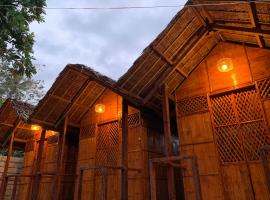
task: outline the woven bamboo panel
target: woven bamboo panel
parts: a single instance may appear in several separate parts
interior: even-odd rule
[[[59,136],[60,135],[51,135],[53,136],[49,136],[47,139],[47,143],[49,144],[53,144],[58,142]]]
[[[90,125],[83,126],[81,127],[80,132],[80,139],[92,138],[96,136],[95,135],[96,125],[94,124],[88,124]]]
[[[136,112],[138,113],[135,113],[128,115],[128,125],[129,127],[133,127],[137,126],[141,124],[141,121],[140,112]],[[121,120],[120,118],[119,123],[120,129],[122,126],[122,118]]]
[[[263,119],[263,114],[260,100],[259,99],[257,92],[256,93],[255,89],[246,89],[244,90],[236,92],[233,96],[232,94],[231,97],[233,100],[235,97],[235,107],[239,122],[248,122],[254,120]]]
[[[264,119],[262,107],[259,96],[254,87],[250,87],[211,97],[212,107],[212,112],[219,155],[220,155],[220,159],[223,164],[230,163],[240,162],[245,160],[250,161],[259,160],[259,149],[263,146],[270,143],[270,139],[267,127]]]
[[[28,141],[26,144],[25,151],[26,152],[34,151],[35,144],[35,140],[30,140],[32,141]]]
[[[216,138],[217,140],[218,150],[222,163],[230,163],[244,161],[244,153],[242,148],[240,135],[238,133],[238,129],[236,125],[231,125],[233,126],[227,126],[219,127],[215,129]]]
[[[207,111],[209,110],[207,101],[207,97],[205,96],[198,96],[196,97],[192,97],[183,99],[178,101],[177,104],[178,111],[180,115],[189,115],[194,114],[200,112]]]
[[[120,143],[119,130],[119,121],[115,121],[113,122],[98,126],[97,141],[96,146],[97,144],[96,157],[96,166],[117,166],[119,159],[119,155],[120,151],[119,147]]]
[[[270,98],[270,78],[267,79],[266,79],[259,81],[258,81],[257,85],[258,83],[258,89],[259,87],[260,94],[262,98]]]
[[[257,122],[247,123],[242,125],[240,130],[243,136],[244,145],[244,149],[246,153],[247,159],[250,161],[259,160],[260,158],[260,153],[259,155],[260,147],[261,147],[265,145],[270,144],[270,140],[267,128],[265,125],[266,124],[262,121],[255,121]]]

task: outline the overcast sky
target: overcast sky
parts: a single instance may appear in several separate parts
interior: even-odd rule
[[[48,89],[65,65],[69,63],[78,63],[87,65],[104,74],[116,80],[125,73],[147,45],[163,30],[173,17],[181,8],[136,9],[126,10],[94,10],[46,10],[45,22],[40,24],[35,23],[31,24],[31,29],[35,34],[34,54],[36,59],[34,63],[42,66],[35,78],[44,80],[46,89]],[[129,6],[177,5],[183,5],[186,0],[102,0],[67,0],[63,1],[55,0],[47,0],[47,7],[106,7]]]

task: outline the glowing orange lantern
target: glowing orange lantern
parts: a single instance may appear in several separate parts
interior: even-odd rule
[[[41,129],[41,127],[37,125],[31,125],[31,130],[36,131],[37,131]]]
[[[95,112],[98,113],[104,113],[105,111],[105,105],[103,104],[96,104],[95,107]]]
[[[219,71],[222,72],[228,72],[232,70],[233,68],[233,64],[232,59],[228,58],[223,58],[219,60],[218,59],[217,66]]]

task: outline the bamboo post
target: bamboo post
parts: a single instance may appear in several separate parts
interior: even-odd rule
[[[1,200],[4,199],[4,195],[6,188],[7,184],[5,177],[7,176],[10,160],[11,155],[12,157],[13,146],[15,137],[15,133],[18,128],[20,124],[21,120],[17,120],[17,121],[13,129],[12,129],[10,141],[8,151],[7,158],[6,158],[4,170],[2,174],[2,179],[1,188],[0,192],[1,190],[0,198]]]
[[[56,200],[61,199],[61,185],[62,177],[64,173],[64,158],[66,139],[67,127],[68,123],[68,119],[69,118],[65,117],[63,130],[63,134],[61,136],[61,140],[59,139],[60,142],[58,152],[57,167],[57,171],[56,188],[56,193],[55,198]]]
[[[157,199],[156,194],[156,171],[154,163],[151,160],[149,164],[150,176],[150,186],[151,200],[155,200]]]
[[[163,124],[165,140],[165,153],[167,158],[171,156],[172,152],[171,138],[170,119],[169,101],[167,89],[167,85],[165,84],[163,88],[163,100],[162,104],[163,116]],[[170,165],[168,165],[167,170],[168,186],[169,200],[175,200],[176,198],[175,190],[174,171],[173,167]]]
[[[267,147],[269,148],[270,146],[266,146],[260,149],[260,153],[262,165],[264,170],[265,180],[269,194],[270,194],[270,171],[267,158]]]
[[[39,142],[37,156],[35,170],[33,174],[33,178],[34,178],[31,198],[32,200],[36,200],[38,196],[40,182],[41,176],[40,172],[41,168],[41,165],[43,152],[46,133],[46,129],[42,129],[42,130]]]
[[[123,98],[122,105],[122,162],[121,187],[121,200],[128,200],[128,104],[126,100],[124,99]]]
[[[80,171],[79,179],[78,192],[78,200],[81,200],[82,198],[82,186],[83,176],[83,172],[84,172],[82,168]]]
[[[11,200],[16,200],[17,187],[19,179],[19,177],[17,176],[15,176],[14,183],[13,187],[12,196]]]

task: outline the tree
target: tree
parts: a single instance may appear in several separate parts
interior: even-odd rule
[[[7,64],[0,64],[0,105],[6,100],[4,99],[10,98],[23,101],[26,101],[35,105],[44,94],[43,88],[43,82],[39,80],[35,80],[25,75],[17,74],[13,74],[10,70]]]
[[[36,73],[36,69],[32,61],[34,59],[33,55],[34,33],[30,31],[29,26],[30,22],[36,21],[40,23],[44,21],[43,16],[45,13],[44,8],[46,4],[45,0],[0,0],[0,63],[6,63],[10,71],[17,74],[24,75],[28,77]]]

